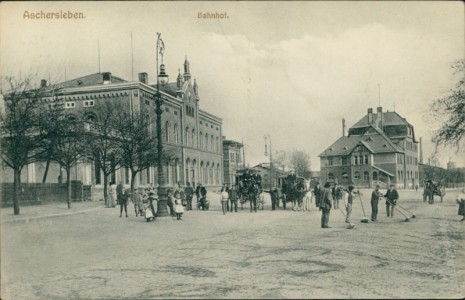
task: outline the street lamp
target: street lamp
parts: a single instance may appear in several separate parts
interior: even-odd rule
[[[155,113],[156,111],[157,139],[157,171],[158,187],[157,192],[158,196],[157,207],[157,217],[165,217],[169,216],[167,208],[167,202],[168,202],[166,189],[165,184],[165,179],[163,169],[163,161],[162,157],[163,153],[162,134],[162,124],[161,120],[163,100],[161,96],[160,89],[160,84],[164,84],[168,83],[168,76],[165,71],[165,65],[163,64],[163,60],[164,44],[160,37],[162,33],[157,33],[156,56],[156,65],[157,83],[156,102],[156,106]],[[161,57],[160,74],[158,71],[158,57],[159,53]]]
[[[267,141],[269,138],[269,147],[270,165],[269,177],[270,185],[270,192],[272,189],[272,183],[273,185],[272,176],[272,171],[273,167],[272,162],[272,150],[271,137],[269,134],[265,134],[264,136],[265,142],[265,156],[268,156],[267,149]]]

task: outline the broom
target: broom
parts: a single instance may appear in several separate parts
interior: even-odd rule
[[[396,208],[398,212],[402,214],[402,215],[406,217],[407,218],[403,221],[405,222],[409,222],[409,217],[407,217],[404,213],[403,214],[401,210],[396,207],[397,206],[393,204],[390,200],[386,198],[386,201],[390,203],[390,204],[394,206],[394,208]]]
[[[359,200],[360,200],[363,212],[364,218],[361,219],[361,222],[364,223],[368,223],[368,218],[366,216],[363,204],[359,191],[357,191],[357,195],[359,196]]]
[[[416,218],[415,214],[414,214],[410,211],[403,207],[399,204],[395,204],[397,205],[404,210],[413,215],[411,217],[412,219]]]

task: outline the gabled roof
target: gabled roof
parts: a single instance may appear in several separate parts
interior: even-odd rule
[[[382,112],[383,116],[383,126],[398,125],[410,125],[405,119],[401,117],[398,113],[394,112]],[[353,128],[364,127],[369,126],[368,121],[368,115],[366,115],[363,117],[356,123],[350,128]],[[377,115],[377,113],[373,113],[373,115]]]
[[[370,152],[375,153],[388,153],[395,152],[402,153],[404,151],[391,142],[389,138],[377,128],[373,126],[369,126],[362,135],[357,135],[345,136],[341,137],[324,151],[318,157],[333,156],[343,156],[350,155],[353,151],[358,145],[362,145],[367,148]]]
[[[90,86],[103,85],[103,73],[94,73],[96,74],[92,74],[77,78],[53,85],[53,88],[57,89],[60,88],[70,88]],[[112,84],[116,83],[120,83],[127,82],[127,81],[116,76],[112,76],[111,82]]]

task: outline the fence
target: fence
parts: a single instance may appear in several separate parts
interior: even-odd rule
[[[20,205],[34,205],[41,204],[45,202],[66,202],[68,198],[68,189],[66,183],[20,183],[20,193],[19,197],[20,201]],[[92,191],[91,186],[83,185],[81,181],[71,181],[71,197],[72,201],[92,200]],[[1,207],[13,206],[13,192],[14,190],[13,183],[1,183],[0,185]]]

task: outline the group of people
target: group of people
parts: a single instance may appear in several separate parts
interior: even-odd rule
[[[331,209],[339,209],[339,201],[344,199],[346,211],[345,216],[345,222],[350,224],[350,217],[352,213],[352,208],[353,202],[356,196],[354,185],[349,185],[347,190],[344,189],[336,184],[331,190],[331,182],[326,182],[323,188],[321,187],[319,181],[313,191],[316,200],[315,203],[318,208],[322,211],[321,224],[321,228],[329,228],[329,220]],[[381,198],[386,198],[386,209],[387,217],[394,217],[394,208],[400,196],[392,184],[385,194],[381,193],[379,185],[376,185],[371,195],[371,200],[370,202],[372,211],[371,214],[371,221],[376,223],[378,214],[378,205]]]

